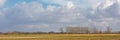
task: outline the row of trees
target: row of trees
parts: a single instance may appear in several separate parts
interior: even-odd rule
[[[119,32],[110,32],[112,33],[103,32],[91,33],[73,33],[61,32],[18,32],[14,31],[16,32],[8,32],[4,33],[0,32],[0,34],[120,34],[120,30]]]
[[[60,32],[53,32],[55,31],[47,32],[18,32],[20,31],[8,32],[4,33],[0,32],[0,34],[120,34],[120,31],[114,32],[112,32],[112,28],[108,27],[106,27],[106,31],[104,31],[98,30],[95,26],[92,30],[92,32],[89,30],[88,29],[90,28],[86,27],[80,28],[82,27],[78,28],[80,27],[72,28],[74,27],[70,28],[70,32],[64,31],[64,29],[62,28],[60,28]],[[86,33],[78,33],[80,32],[84,32]],[[74,33],[71,32],[74,31]],[[67,26],[67,28],[68,28],[68,27]],[[71,29],[72,29],[72,30],[71,31]],[[73,29],[74,29],[74,30],[73,31]],[[80,29],[82,30],[79,30]],[[88,30],[85,30],[86,29]],[[85,32],[85,31],[86,31],[87,32]]]

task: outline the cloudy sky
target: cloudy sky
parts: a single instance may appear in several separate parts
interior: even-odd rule
[[[42,31],[48,32],[49,31],[59,31],[60,28],[64,28],[68,26],[85,26],[92,27],[103,28],[102,31],[105,27],[109,27],[113,28],[114,31],[120,31],[119,28],[120,30],[120,11],[119,13],[120,9],[120,1],[118,0],[0,0],[0,32],[17,31],[31,32]]]

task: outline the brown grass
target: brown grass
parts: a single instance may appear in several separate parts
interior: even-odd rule
[[[120,34],[9,34],[7,35],[0,35],[0,40],[120,40]]]

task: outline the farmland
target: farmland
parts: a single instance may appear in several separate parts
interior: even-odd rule
[[[120,34],[0,34],[0,40],[120,40]]]

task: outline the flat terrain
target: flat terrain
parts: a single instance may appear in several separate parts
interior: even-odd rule
[[[4,34],[0,34],[0,40],[120,40],[120,34],[6,34],[8,35]]]

